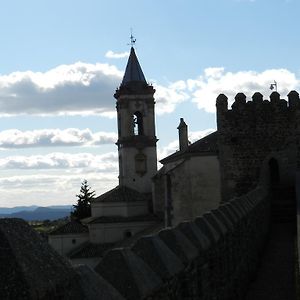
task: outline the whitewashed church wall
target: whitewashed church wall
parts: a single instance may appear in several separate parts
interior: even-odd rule
[[[64,255],[81,245],[89,240],[89,236],[87,232],[86,234],[78,234],[58,235],[53,235],[48,237],[48,241],[49,243],[59,254]]]
[[[195,156],[191,157],[175,167],[168,172],[171,180],[171,215],[172,225],[175,226],[182,221],[191,220],[207,211],[218,207],[221,201],[221,185],[219,163],[217,156]],[[166,198],[166,176],[164,175],[155,180],[154,187],[155,193],[154,200],[155,202],[154,207],[156,213],[166,205],[165,196]]]
[[[92,217],[113,216],[117,216],[128,217],[146,214],[148,213],[148,206],[147,202],[143,201],[139,202],[133,202],[129,203],[119,202],[92,203],[91,209],[92,215]]]
[[[89,226],[90,238],[90,242],[95,243],[112,243],[117,242],[134,235],[143,230],[153,225],[153,222],[142,222],[138,223],[117,223],[95,224],[90,224]]]

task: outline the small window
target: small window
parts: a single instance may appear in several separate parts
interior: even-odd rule
[[[76,239],[72,239],[72,244],[76,244]]]

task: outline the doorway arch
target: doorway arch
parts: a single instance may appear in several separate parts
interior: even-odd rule
[[[270,181],[271,187],[275,187],[279,185],[280,181],[280,174],[278,161],[274,158],[271,158],[269,161],[269,167]]]

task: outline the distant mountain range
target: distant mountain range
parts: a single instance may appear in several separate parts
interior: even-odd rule
[[[40,207],[36,206],[21,206],[9,208],[0,207],[0,218],[21,218],[27,221],[40,220],[47,220],[45,219],[53,220],[69,216],[72,209],[72,205],[63,205],[59,206]]]

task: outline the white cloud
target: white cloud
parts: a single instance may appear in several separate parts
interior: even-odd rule
[[[62,65],[44,73],[38,72],[15,72],[8,75],[0,76],[0,115],[32,114],[41,115],[54,114],[58,115],[65,114],[96,114],[114,111],[114,106],[113,93],[120,82],[123,74],[116,67],[106,64],[89,64],[80,62],[70,65]]]
[[[91,115],[95,114],[105,116],[110,118],[115,117],[115,99],[112,97],[116,89],[120,84],[123,76],[123,71],[118,70],[114,65],[96,63],[92,64],[78,62],[70,65],[62,65],[45,72],[14,72],[10,74],[0,76],[0,116],[20,115],[24,114],[31,115]],[[159,86],[154,86],[157,90],[155,96],[157,104],[157,110],[159,114],[172,112],[177,104],[187,99],[187,95],[184,90],[185,88],[183,80],[180,85],[179,83],[171,84],[167,87]]]
[[[0,148],[4,149],[11,148],[18,148],[41,147],[64,146],[89,146],[107,144],[112,144],[116,142],[117,138],[117,134],[112,132],[93,132],[89,129],[82,130],[74,128],[69,128],[64,130],[58,129],[47,129],[28,131],[22,131],[15,129],[5,130],[0,132]]]
[[[154,87],[156,90],[155,96],[156,106],[156,112],[159,116],[165,113],[170,113],[174,111],[177,105],[189,99],[189,96],[187,92],[187,86],[185,82],[183,81],[178,81],[176,82],[171,84],[167,87],[166,87],[159,85],[155,85]]]
[[[95,155],[88,153],[83,153],[73,154],[56,152],[45,155],[17,156],[10,156],[0,159],[0,169],[5,170],[11,169],[40,170],[55,169],[70,170],[77,169],[77,173],[100,172],[116,172],[118,168],[117,163],[117,153],[112,152],[101,155]]]
[[[115,119],[115,100],[112,95],[122,80],[123,72],[112,65],[96,63],[92,64],[79,62],[69,65],[62,65],[43,73],[39,72],[14,72],[10,74],[0,76],[0,115],[18,115],[22,114],[33,115],[81,115],[96,114]],[[196,103],[199,109],[203,109],[208,112],[215,112],[215,99],[221,93],[225,93],[229,98],[233,98],[237,92],[244,92],[249,98],[256,91],[269,95],[269,86],[275,79],[278,83],[278,91],[283,95],[287,94],[291,89],[299,88],[299,80],[295,74],[285,69],[273,69],[260,72],[250,71],[228,72],[221,67],[215,68],[206,68],[201,76],[195,79],[182,80],[164,86],[154,83],[157,115],[173,112],[179,104],[190,99]]]
[[[110,50],[106,52],[105,57],[110,58],[117,59],[121,58],[125,58],[129,56],[129,52],[127,52],[117,53]]]
[[[11,156],[0,159],[0,169],[2,173],[0,180],[0,192],[2,196],[0,200],[0,206],[33,205],[31,204],[44,205],[73,204],[77,201],[75,196],[79,191],[80,185],[83,179],[87,179],[92,189],[96,190],[96,195],[99,195],[109,190],[118,184],[118,159],[117,152],[112,152],[101,155],[95,155],[88,153],[81,153],[75,154],[54,152],[46,155],[16,156]],[[162,149],[158,149],[158,156],[160,160],[178,149],[178,141],[174,141]],[[209,129],[190,133],[188,139],[192,142],[210,133],[214,129]]]
[[[224,93],[229,99],[229,105],[231,105],[237,93],[242,92],[250,99],[255,92],[260,92],[267,97],[271,92],[269,88],[271,83],[273,83],[275,79],[278,84],[278,92],[284,97],[288,94],[290,90],[296,89],[300,87],[300,81],[295,74],[285,69],[272,69],[261,72],[249,71],[242,71],[234,73],[232,72],[226,72],[224,68],[208,68],[204,70],[204,74],[195,80],[191,79],[186,82],[188,89],[192,94],[193,100],[197,105],[199,109],[203,109],[207,112],[215,113],[215,104],[217,96],[221,93]]]
[[[81,183],[86,178],[92,189],[96,191],[96,196],[97,196],[109,190],[117,185],[117,173],[108,173],[90,172],[92,173],[76,174],[60,174],[50,175],[42,174],[30,175],[4,176],[0,177],[0,191],[1,195],[0,204],[1,207],[11,207],[21,205],[31,205],[35,204],[40,206],[44,206],[66,204],[75,204],[76,200],[76,195],[79,191]]]

